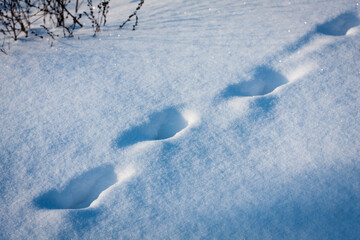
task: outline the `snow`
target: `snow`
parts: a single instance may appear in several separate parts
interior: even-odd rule
[[[49,191],[34,201],[36,205],[40,208],[53,209],[79,209],[88,207],[98,198],[101,193],[112,185],[116,183],[117,177],[111,165],[104,165],[104,166],[93,169],[89,171],[77,178],[70,181],[64,190],[61,192],[54,190]]]
[[[91,25],[79,30],[72,39],[57,39],[50,48],[50,40],[23,39],[11,44],[9,55],[1,54],[0,73],[0,239],[299,239],[357,239],[360,234],[360,107],[360,40],[360,8],[357,0],[242,1],[216,0],[184,1],[146,1],[138,13],[139,24],[134,32],[130,21],[123,30],[117,28],[137,6],[137,0],[111,1],[107,26],[96,37],[92,37]]]
[[[116,147],[121,148],[143,141],[148,141],[161,140],[170,138],[174,136],[188,126],[188,122],[184,118],[175,108],[169,108],[157,113],[152,114],[149,118],[150,118],[149,123],[139,126],[125,132],[115,140],[116,144]]]
[[[239,84],[230,85],[224,90],[223,97],[227,98],[237,96],[254,96],[265,95],[273,91],[280,86],[287,83],[288,81],[284,76],[270,68],[266,66],[258,66],[255,70],[254,75],[251,80],[247,81],[240,82]]]

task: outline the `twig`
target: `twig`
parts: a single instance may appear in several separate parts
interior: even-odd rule
[[[120,29],[124,27],[127,22],[131,21],[131,20],[134,16],[136,17],[135,24],[133,26],[133,31],[135,31],[135,29],[138,24],[138,18],[137,13],[141,8],[144,3],[144,0],[141,0],[138,4],[138,5],[135,11],[129,16],[127,20],[123,22],[120,26]]]

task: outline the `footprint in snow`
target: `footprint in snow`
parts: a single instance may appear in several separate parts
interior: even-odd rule
[[[317,25],[314,30],[311,31],[307,34],[302,37],[297,41],[286,48],[287,51],[291,52],[295,52],[301,49],[307,45],[309,48],[309,44],[313,39],[315,35],[326,35],[335,37],[336,36],[344,36],[348,34],[350,29],[360,25],[360,18],[356,13],[352,12],[345,12],[330,20],[322,24]],[[318,48],[313,48],[316,49]]]
[[[269,67],[265,66],[260,66],[255,69],[255,71],[253,76],[250,80],[230,85],[223,91],[222,96],[225,98],[237,97],[260,96],[265,95],[270,93],[280,86],[285,84],[289,81],[283,75],[274,70]]]
[[[66,186],[60,189],[53,189],[43,194],[34,200],[35,205],[40,208],[47,209],[81,209],[89,207],[99,196],[101,193],[117,182],[117,176],[112,165],[104,165],[99,167],[92,169],[81,175],[72,179]]]
[[[129,146],[135,144],[139,142],[157,140],[161,140],[170,138],[174,136],[179,132],[188,126],[188,122],[178,110],[174,108],[168,108],[160,112],[155,113],[149,116],[147,121],[140,125],[132,128],[122,133],[119,137],[115,139],[115,143],[116,147],[121,148]]]
[[[316,32],[322,34],[334,36],[341,36],[346,35],[349,29],[350,29],[359,25],[360,25],[360,19],[355,13],[351,12],[346,12],[329,21],[317,26],[316,28]]]

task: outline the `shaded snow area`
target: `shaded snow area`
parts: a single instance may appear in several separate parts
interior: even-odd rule
[[[252,1],[208,0],[189,1],[181,0],[146,1],[138,13],[139,23],[136,30],[132,31],[132,21],[122,29],[117,28],[138,5],[134,0],[111,1],[107,25],[95,38],[91,34],[91,25],[75,32],[75,37],[53,41],[32,37],[11,43],[9,55],[0,54],[0,239],[359,239],[360,232],[360,0],[256,0]]]

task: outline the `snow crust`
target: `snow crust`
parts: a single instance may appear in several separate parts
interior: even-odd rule
[[[23,39],[11,44],[10,54],[0,56],[0,239],[357,239],[360,235],[360,87],[360,9],[358,0],[222,1],[208,0],[190,1],[178,0],[146,1],[139,13],[139,26],[134,32],[130,25],[120,31],[117,26],[136,8],[137,2],[132,0],[111,1],[107,27],[93,39],[90,26],[81,29],[73,39],[58,39],[51,48],[49,40]]]

